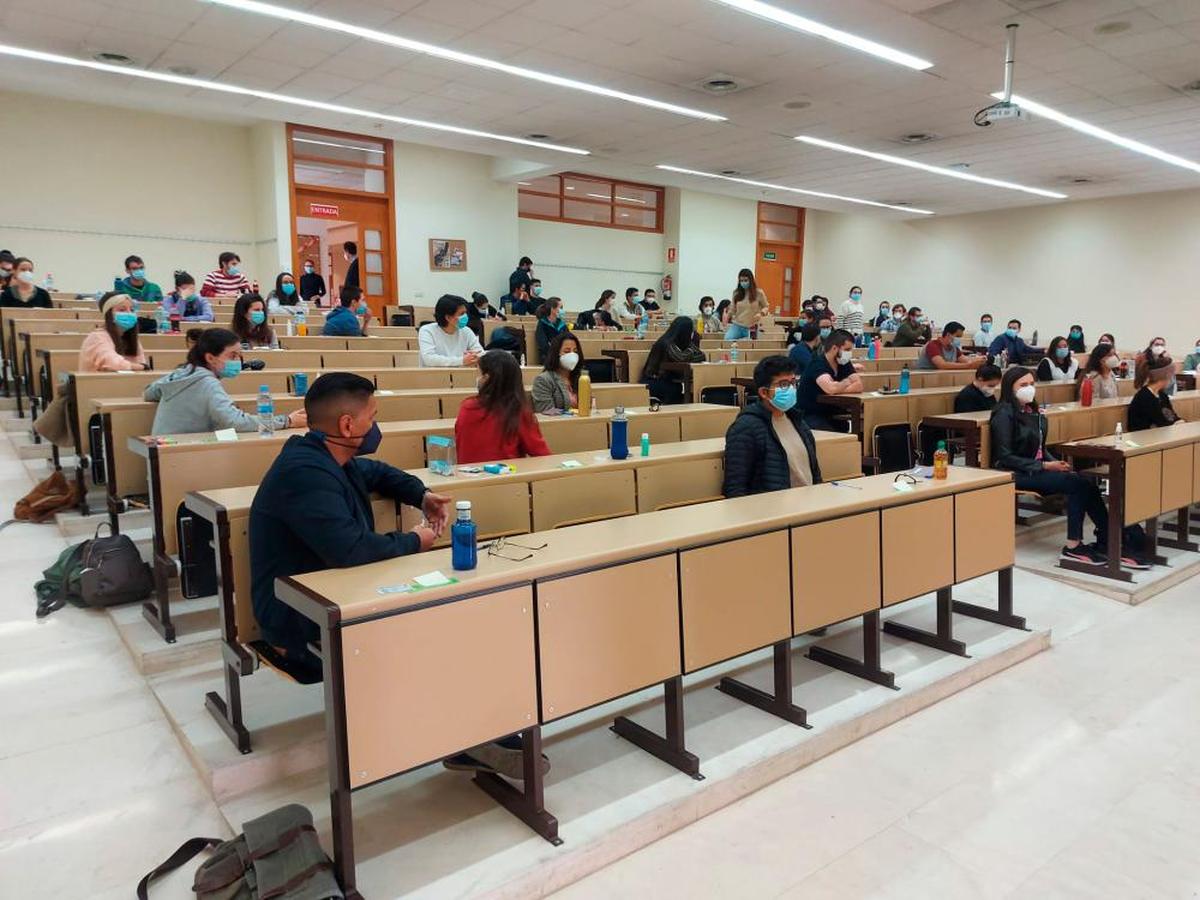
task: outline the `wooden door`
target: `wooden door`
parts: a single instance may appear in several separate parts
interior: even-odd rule
[[[348,265],[342,255],[342,244],[348,240],[354,241],[358,248],[360,283],[373,314],[382,315],[383,304],[394,302],[396,297],[393,281],[394,263],[391,257],[392,242],[389,204],[386,200],[364,197],[349,198],[342,194],[327,194],[307,188],[296,188],[297,207],[302,213],[314,206],[337,209],[336,222],[328,231],[330,263],[333,271],[333,283],[329,285],[331,300],[336,303]],[[295,271],[302,271],[302,261],[297,258]]]
[[[795,315],[799,310],[799,248],[791,245],[760,242],[755,274],[758,286],[765,291],[772,313],[778,312],[784,315]]]

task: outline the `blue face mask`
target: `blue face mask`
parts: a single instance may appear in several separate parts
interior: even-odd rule
[[[368,311],[368,307],[365,303],[360,305],[357,309],[357,315],[365,315]]]
[[[469,318],[467,314],[463,312],[457,319],[457,325],[459,330],[464,329],[468,327]]]
[[[121,331],[126,332],[137,326],[138,319],[137,315],[132,312],[116,312],[113,317],[114,322]]]
[[[992,322],[989,321],[981,323],[981,330],[986,333],[990,333],[992,326]]]
[[[295,291],[295,285],[292,283],[282,283],[281,288],[282,292],[286,295],[292,295]]]
[[[961,338],[955,337],[952,340],[952,346],[956,349],[961,348],[962,344]]]
[[[1063,360],[1067,358],[1070,353],[1070,349],[1066,347],[1059,347],[1055,349],[1055,355],[1059,360]]]
[[[130,273],[131,277],[135,279],[141,280],[145,278],[146,272],[145,268],[134,268]]]
[[[233,276],[240,274],[240,268],[237,266],[230,266],[227,271],[228,275]]]
[[[266,314],[260,310],[251,310],[248,316],[253,325],[262,325],[266,319]]]
[[[220,377],[225,378],[232,378],[238,376],[242,370],[242,362],[238,359],[232,359],[226,361],[223,366]]]
[[[793,408],[797,401],[797,388],[793,385],[776,387],[770,399],[773,406],[782,412],[786,412]]]
[[[1014,328],[1007,328],[1005,333],[1007,337],[1014,339],[1018,337],[1019,330]]]
[[[856,292],[849,295],[851,300],[855,302],[861,301],[861,293]]]
[[[749,281],[743,280],[739,280],[739,287],[743,290],[748,290],[750,285]]]
[[[832,331],[832,328],[822,328],[819,330],[819,334],[822,339],[828,338]]]
[[[1070,331],[1070,337],[1077,340],[1082,337],[1082,331],[1074,329]]]

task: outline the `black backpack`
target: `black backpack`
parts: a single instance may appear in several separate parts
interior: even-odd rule
[[[145,600],[155,587],[150,567],[143,561],[137,548],[127,535],[113,534],[104,538],[99,537],[99,530],[110,523],[100,523],[93,538],[65,550],[51,567],[43,571],[43,579],[34,585],[38,599],[37,617],[43,617],[69,603],[78,606],[96,608]]]

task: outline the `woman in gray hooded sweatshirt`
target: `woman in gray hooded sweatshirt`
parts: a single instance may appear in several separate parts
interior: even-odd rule
[[[239,432],[254,432],[258,430],[258,418],[236,407],[220,380],[234,377],[241,372],[239,339],[232,331],[218,328],[204,330],[196,343],[189,351],[186,363],[149,385],[144,392],[144,400],[158,403],[152,430],[153,435],[201,433],[231,428]],[[286,415],[274,415],[274,427],[278,429],[307,427],[307,417],[302,409]]]

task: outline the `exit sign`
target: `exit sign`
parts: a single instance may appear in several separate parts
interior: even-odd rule
[[[769,261],[777,261],[777,256],[776,252],[772,251],[765,251],[763,254],[763,259]]]
[[[340,209],[338,205],[319,203],[310,203],[309,206],[310,215],[315,217],[340,218]]]

